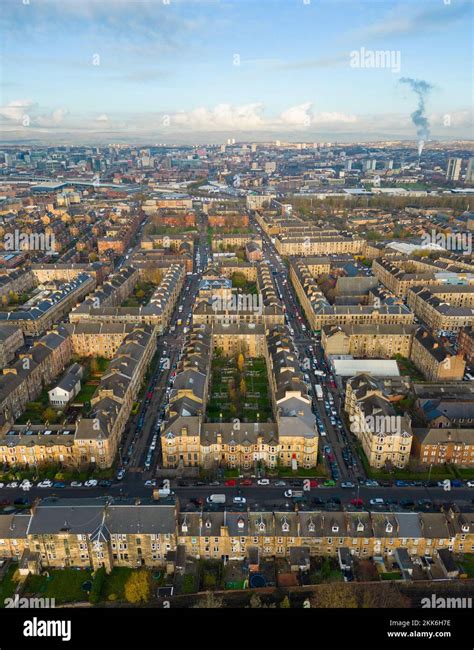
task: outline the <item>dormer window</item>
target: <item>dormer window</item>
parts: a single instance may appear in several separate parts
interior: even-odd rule
[[[364,524],[360,521],[358,521],[357,528],[357,532],[363,532],[364,530]]]
[[[393,525],[389,522],[387,522],[386,527],[386,529],[385,529],[387,533],[391,533],[393,530]]]
[[[188,532],[188,528],[186,520],[184,520],[182,524],[182,525],[181,529],[183,533],[187,533]]]
[[[205,522],[205,527],[207,528],[211,528],[211,523],[210,519],[207,519]]]
[[[244,525],[244,520],[241,518],[239,518],[237,523],[238,527],[238,528],[243,529],[245,524]]]
[[[284,522],[282,524],[282,531],[285,532],[289,532],[289,530],[290,528],[288,523],[285,519]]]
[[[310,522],[308,524],[308,530],[311,532],[315,532],[315,525],[313,521],[311,519]]]
[[[469,525],[467,524],[462,524],[461,528],[463,533],[469,533]]]
[[[260,532],[264,532],[266,527],[265,528],[265,524],[263,520],[261,520],[257,525]]]
[[[335,533],[337,533],[339,530],[339,526],[337,524],[333,524],[332,528],[332,532]]]

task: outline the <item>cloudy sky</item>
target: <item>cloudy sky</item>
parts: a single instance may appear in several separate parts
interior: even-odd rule
[[[400,78],[424,79],[431,87],[424,101],[433,139],[472,138],[472,33],[473,3],[469,0],[211,0],[2,0],[0,116],[4,142],[18,140],[84,141],[219,142],[228,138],[245,139],[338,140],[417,139],[410,114],[417,109],[419,97]]]

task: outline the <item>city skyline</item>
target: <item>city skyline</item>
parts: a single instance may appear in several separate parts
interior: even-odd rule
[[[472,138],[472,116],[469,90],[472,86],[470,26],[471,8],[470,2],[427,0],[417,3],[385,1],[380,3],[306,0],[280,3],[192,2],[91,1],[60,3],[55,0],[30,1],[5,3],[1,26],[4,38],[0,119],[4,142],[111,142],[220,143],[232,138],[241,140],[336,141],[418,140],[417,130],[411,118],[418,105],[417,94],[401,80],[407,78],[426,82],[425,112],[432,140],[466,140]]]

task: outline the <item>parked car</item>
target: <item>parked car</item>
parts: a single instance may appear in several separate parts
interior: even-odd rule
[[[84,486],[87,487],[95,487],[98,485],[98,481],[94,479],[90,479],[90,480],[85,481]]]
[[[228,487],[234,487],[237,485],[237,481],[234,479],[229,479],[225,481],[225,486]]]
[[[385,505],[385,503],[384,499],[380,498],[372,498],[374,499],[370,499],[369,503],[373,506],[381,506]]]
[[[53,488],[62,489],[66,487],[66,485],[64,482],[60,481],[57,481],[53,483]]]
[[[23,507],[27,507],[30,505],[29,501],[25,498],[17,498],[16,500],[15,498],[14,505],[17,506]]]
[[[466,482],[466,486],[470,488],[474,488],[474,481],[472,480],[470,480]]]
[[[37,487],[40,488],[50,488],[53,486],[53,482],[51,480],[47,479],[44,480],[38,483]]]
[[[124,478],[125,474],[125,469],[120,469],[117,474],[116,478],[118,479],[116,480],[122,480]]]
[[[107,488],[111,487],[112,483],[110,480],[102,480],[98,482],[99,487]]]
[[[265,478],[261,479],[260,479],[257,481],[258,485],[262,485],[262,486],[271,484],[270,483],[270,480]]]
[[[251,486],[252,484],[252,480],[250,479],[244,479],[239,482],[240,486]]]
[[[154,479],[150,480],[148,480],[144,482],[145,487],[156,487],[157,483],[158,482]]]
[[[18,488],[18,482],[9,482],[11,483],[7,483],[6,486],[8,488],[13,488],[11,489]]]
[[[275,482],[275,487],[284,487],[286,486],[286,482],[282,480],[279,480]]]
[[[353,488],[356,486],[351,482],[347,481],[343,481],[342,483],[341,481],[341,488]]]
[[[363,507],[363,500],[360,498],[353,498],[350,503],[354,506],[357,507]]]
[[[246,499],[243,497],[237,496],[233,498],[233,503],[236,504],[242,504],[242,505],[246,503]]]
[[[72,481],[70,485],[72,487],[82,487],[83,485],[83,483],[79,481]]]

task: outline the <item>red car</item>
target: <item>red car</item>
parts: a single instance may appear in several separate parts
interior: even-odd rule
[[[153,393],[152,392],[148,392],[146,396],[146,399],[151,400],[153,396]]]
[[[360,498],[357,499],[355,498],[351,500],[351,504],[355,506],[356,507],[363,507],[363,500]]]
[[[311,479],[310,482],[310,488],[316,488],[318,487],[318,483],[317,480],[313,479]]]
[[[237,483],[235,479],[230,479],[225,481],[225,486],[230,487],[235,487]]]
[[[240,486],[251,486],[252,484],[252,480],[250,479],[244,479],[240,481]]]

